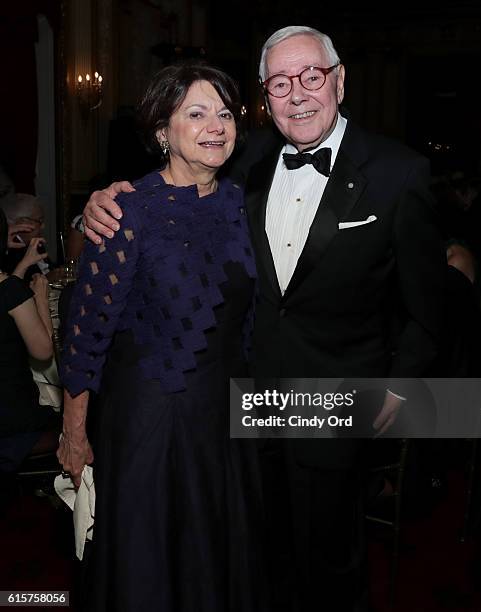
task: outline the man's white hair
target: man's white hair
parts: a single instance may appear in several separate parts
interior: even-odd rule
[[[14,223],[18,219],[24,217],[31,217],[34,212],[36,207],[40,207],[43,213],[43,207],[39,198],[31,194],[17,193],[14,197],[0,203],[7,219],[10,223]]]
[[[259,69],[259,75],[262,82],[266,80],[267,76],[267,63],[266,59],[268,50],[283,41],[291,37],[298,35],[309,35],[317,39],[322,45],[327,55],[329,66],[323,66],[328,67],[340,63],[340,59],[337,52],[334,47],[331,38],[327,35],[313,28],[306,26],[288,26],[274,32],[267,40],[264,44],[262,48]],[[338,72],[338,68],[335,70]]]

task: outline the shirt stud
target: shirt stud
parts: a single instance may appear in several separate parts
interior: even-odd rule
[[[352,182],[348,182],[347,184],[347,188],[349,189],[353,189],[354,187],[354,183]]]

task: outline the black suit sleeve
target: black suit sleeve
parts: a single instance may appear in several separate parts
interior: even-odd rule
[[[284,141],[278,132],[273,128],[269,126],[265,128],[255,129],[250,132],[244,144],[235,153],[232,160],[230,160],[228,168],[228,175],[233,182],[245,185],[251,169],[251,167],[263,159],[275,149],[279,147]]]
[[[406,393],[406,387],[399,378],[411,378],[424,376],[434,362],[438,354],[443,323],[444,311],[444,292],[447,267],[445,248],[438,225],[434,204],[429,188],[430,173],[427,160],[417,158],[408,176],[402,198],[397,209],[393,229],[394,234],[393,239],[400,297],[405,311],[405,321],[399,336],[390,374],[390,389],[401,394]]]

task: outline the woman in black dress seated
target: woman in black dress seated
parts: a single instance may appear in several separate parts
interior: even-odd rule
[[[29,356],[42,360],[48,360],[53,354],[52,339],[52,328],[48,305],[48,283],[44,276],[39,274],[34,277],[29,288],[23,279],[26,269],[48,256],[46,252],[38,253],[38,245],[44,241],[40,238],[33,238],[23,258],[10,276],[0,271],[0,480],[7,479],[7,474],[13,474],[41,437],[42,432],[52,427],[55,415],[51,408],[39,405],[39,392],[30,369]],[[7,246],[8,226],[4,213],[0,209],[0,270],[4,262]]]
[[[85,244],[67,326],[62,371],[65,393],[64,431],[57,456],[78,486],[83,466],[95,460],[96,509],[92,552],[87,573],[92,577],[86,606],[89,611],[182,612],[254,612],[264,610],[259,533],[262,510],[254,440],[229,440],[229,376],[246,376],[246,352],[252,319],[255,272],[241,190],[229,180],[217,178],[217,172],[233,152],[240,103],[236,86],[225,73],[201,63],[166,67],[153,79],[139,107],[140,123],[149,146],[161,154],[164,167],[135,182],[135,191],[117,196],[123,211],[120,231],[100,245]],[[88,399],[91,391],[99,393],[95,406],[96,430],[91,448],[85,429]]]

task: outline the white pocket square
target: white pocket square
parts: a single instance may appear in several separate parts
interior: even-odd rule
[[[370,215],[367,219],[360,221],[344,222],[340,222],[338,225],[339,230],[351,228],[371,223],[376,221],[377,217],[374,215]]]

